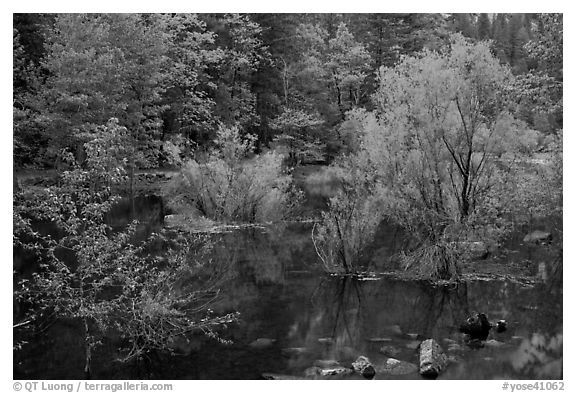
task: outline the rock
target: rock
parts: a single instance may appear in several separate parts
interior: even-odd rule
[[[328,368],[341,366],[339,362],[336,360],[317,360],[314,362],[314,366],[322,368]]]
[[[420,341],[419,341],[415,340],[417,341],[412,341],[406,344],[406,348],[413,349],[417,349],[419,347],[420,343]]]
[[[528,243],[547,243],[551,241],[552,239],[552,235],[548,232],[540,231],[539,229],[528,234],[523,238],[523,242]]]
[[[309,352],[309,351],[307,348],[303,347],[296,347],[294,348],[285,348],[281,349],[281,352],[286,355],[298,355],[303,354]]]
[[[306,369],[304,373],[305,377],[313,377],[320,376],[325,377],[327,376],[346,375],[353,373],[352,369],[341,366],[338,366],[326,368],[322,368],[315,366]]]
[[[364,377],[368,379],[372,379],[375,374],[375,370],[373,366],[368,358],[364,356],[360,356],[352,363],[352,367],[354,371],[360,374]]]
[[[465,245],[472,257],[472,258],[477,259],[485,259],[489,256],[490,252],[488,247],[484,242],[480,241],[471,241],[466,243]]]
[[[475,339],[485,340],[487,337],[492,326],[489,322],[486,315],[482,313],[478,313],[468,318],[460,327],[460,331],[470,336],[470,338]]]
[[[504,346],[505,344],[505,343],[492,339],[490,340],[489,340],[484,343],[486,347],[498,348]]]
[[[289,375],[270,373],[264,373],[263,372],[262,377],[267,380],[301,380],[306,379],[301,377]]]
[[[457,343],[453,343],[448,346],[447,352],[457,352],[462,351],[462,347],[458,344]]]
[[[270,347],[276,342],[276,339],[264,338],[259,338],[249,344],[250,347],[257,349],[262,349]]]
[[[385,330],[390,333],[398,335],[402,335],[402,331],[400,326],[398,325],[391,325],[386,327],[385,326]]]
[[[487,244],[481,241],[461,241],[459,242],[454,242],[453,244],[464,250],[466,250],[472,259],[485,259],[489,256],[491,248]]]
[[[321,368],[316,366],[312,367],[310,367],[305,370],[304,372],[304,376],[308,378],[313,377],[320,375],[320,372]]]
[[[167,345],[169,349],[173,351],[174,353],[187,356],[193,352],[198,350],[202,347],[201,341],[193,339],[180,335],[169,338]]]
[[[318,342],[324,344],[331,344],[335,341],[332,338],[328,337],[324,338],[318,338]]]
[[[381,347],[379,350],[379,352],[389,357],[393,358],[399,355],[402,351],[402,350],[396,347],[389,345],[388,345]]]
[[[430,378],[436,378],[446,367],[448,363],[447,357],[438,343],[433,339],[427,339],[420,344],[420,374],[425,377]]]
[[[507,330],[507,322],[504,320],[500,320],[496,322],[496,329],[495,329],[497,333],[501,333]]]
[[[418,367],[414,364],[392,358],[388,358],[384,363],[374,365],[376,373],[380,374],[391,375],[404,375],[414,373],[418,371]]]
[[[323,369],[320,369],[320,375],[323,376],[345,375],[348,375],[353,373],[352,369],[341,366],[337,367]]]
[[[419,337],[420,336],[416,333],[408,333],[405,335],[409,338],[413,340],[417,340]]]
[[[391,342],[392,340],[391,338],[385,337],[375,337],[367,339],[367,341],[375,343],[387,342]]]
[[[476,339],[470,338],[469,335],[465,341],[466,345],[472,349],[479,349],[484,348],[484,343],[485,341],[478,339]]]

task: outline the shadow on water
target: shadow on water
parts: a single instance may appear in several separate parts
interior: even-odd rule
[[[418,364],[417,344],[425,338],[436,338],[453,361],[440,379],[542,379],[561,378],[563,353],[562,286],[550,281],[528,286],[509,281],[473,281],[451,286],[436,286],[426,282],[391,279],[368,281],[326,276],[319,269],[310,239],[310,227],[304,224],[286,224],[240,230],[214,235],[219,241],[209,257],[215,261],[226,261],[225,279],[221,281],[220,298],[213,308],[216,313],[239,311],[241,320],[221,332],[222,337],[234,341],[227,346],[198,333],[179,345],[176,356],[160,353],[143,363],[126,365],[113,362],[117,348],[111,342],[102,346],[93,366],[95,379],[261,379],[263,373],[303,376],[306,369],[319,360],[335,360],[347,366],[359,355],[367,356],[375,364],[380,364],[390,357]],[[76,359],[81,347],[80,336],[72,323],[60,322],[14,355],[14,377],[20,379],[82,378],[82,361]],[[483,348],[468,347],[457,327],[471,311],[485,312],[491,320],[506,319],[508,330],[502,333],[491,332]],[[124,226],[130,210],[141,218],[143,235],[161,226],[162,206],[149,199],[151,210],[119,206],[111,219],[111,225]],[[377,374],[376,378],[420,378],[417,372],[394,376]]]

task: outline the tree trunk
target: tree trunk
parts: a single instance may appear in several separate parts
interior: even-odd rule
[[[91,360],[93,343],[93,339],[90,334],[89,329],[88,322],[86,318],[84,318],[84,325],[85,347],[85,362],[84,371],[85,379],[91,379]]]

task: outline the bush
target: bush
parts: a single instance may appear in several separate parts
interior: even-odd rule
[[[358,262],[367,245],[371,243],[376,230],[382,219],[379,199],[372,194],[369,189],[370,181],[362,174],[358,168],[354,169],[349,168],[340,174],[342,186],[338,194],[330,199],[329,210],[322,213],[322,219],[319,224],[315,224],[312,234],[312,238],[316,252],[327,272],[337,274],[351,274],[359,272]]]
[[[410,270],[417,276],[423,277],[427,279],[438,279],[442,280],[451,279],[458,279],[460,275],[460,271],[458,263],[458,259],[463,255],[464,251],[461,246],[462,243],[456,242],[438,241],[428,245],[422,246],[411,252],[403,252],[400,259],[402,264],[406,270]]]
[[[125,180],[125,172],[120,148],[125,129],[116,129],[113,121],[101,136],[85,144],[88,158],[82,168],[68,154],[68,160],[72,168],[61,175],[61,186],[50,187],[38,195],[21,192],[14,194],[14,248],[33,252],[38,265],[31,278],[22,278],[15,272],[17,282],[16,297],[31,306],[26,320],[14,326],[34,327],[34,322],[44,323],[46,318],[72,319],[81,326],[85,349],[85,375],[90,377],[92,352],[108,333],[118,333],[130,345],[122,359],[127,360],[138,358],[152,350],[170,350],[170,339],[200,330],[213,337],[217,337],[213,329],[233,321],[237,318],[236,314],[217,316],[211,314],[209,308],[217,295],[223,272],[207,255],[212,245],[206,238],[182,238],[169,241],[159,235],[140,245],[134,245],[136,223],[132,223],[127,229],[116,232],[106,223],[106,217],[118,197],[111,192],[113,185]],[[33,230],[33,222],[53,222],[61,233],[56,239]],[[155,257],[149,248],[158,241],[162,242],[164,252],[161,257]]]
[[[295,211],[301,196],[293,187],[291,175],[284,174],[282,166],[283,157],[276,153],[270,152],[250,158],[246,157],[254,151],[254,138],[250,136],[241,138],[238,129],[220,129],[216,143],[217,147],[203,164],[192,159],[183,168],[180,176],[169,186],[168,193],[172,203],[191,206],[204,216],[221,221],[244,222],[265,222],[282,220]]]

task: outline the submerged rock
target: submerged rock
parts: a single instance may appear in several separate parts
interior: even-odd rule
[[[348,375],[353,373],[352,369],[341,366],[338,366],[323,368],[315,366],[307,368],[304,372],[305,377],[310,378],[318,377],[318,376],[322,377],[344,375]]]
[[[267,380],[301,380],[305,379],[305,378],[297,376],[280,374],[272,373],[264,373],[263,372],[262,377]]]
[[[456,343],[452,343],[448,345],[447,352],[457,352],[462,351],[463,348],[458,344]]]
[[[270,347],[277,341],[276,339],[266,338],[259,338],[249,344],[250,347],[257,349],[262,349]]]
[[[483,344],[487,347],[497,348],[501,347],[505,345],[505,343],[492,339],[487,341]]]
[[[425,377],[430,378],[436,378],[446,367],[448,363],[448,359],[439,344],[433,339],[427,339],[420,344],[420,374]]]
[[[337,360],[333,360],[331,359],[329,360],[317,360],[314,362],[314,366],[322,368],[326,368],[337,367],[341,366],[339,362]]]
[[[326,337],[324,338],[318,338],[318,342],[322,344],[331,344],[335,341],[330,337]]]
[[[497,320],[495,327],[497,328],[495,329],[497,333],[501,333],[507,330],[507,322],[504,320],[499,320],[498,322]]]
[[[404,361],[398,360],[393,358],[389,358],[383,363],[381,363],[374,365],[376,373],[380,374],[391,375],[404,375],[414,373],[418,371],[418,367],[414,364]]]
[[[303,354],[309,352],[308,348],[304,347],[297,347],[293,348],[285,348],[281,349],[281,352],[286,355],[298,355]]]
[[[381,347],[379,350],[379,352],[389,357],[393,358],[397,356],[402,352],[402,350],[396,347],[389,345],[388,345]]]
[[[403,333],[401,327],[398,325],[391,325],[384,328],[384,329],[386,332],[401,336]]]
[[[372,364],[368,358],[364,356],[360,356],[352,363],[352,367],[354,371],[360,374],[364,377],[368,379],[372,379],[375,375],[375,370]]]
[[[374,337],[372,338],[368,338],[367,341],[375,343],[387,342],[391,342],[392,340],[391,338],[387,337]]]
[[[552,237],[551,233],[538,230],[537,230],[528,234],[523,238],[523,242],[528,243],[546,243],[551,241]]]
[[[478,313],[468,318],[460,327],[460,331],[470,336],[470,338],[475,339],[485,340],[487,337],[492,326],[489,322],[486,315],[482,313]]]

